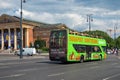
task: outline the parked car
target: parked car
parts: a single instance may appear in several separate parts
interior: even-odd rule
[[[36,49],[34,48],[23,48],[22,51],[22,55],[26,55],[31,56],[36,54]],[[15,52],[16,53],[14,54],[19,56],[20,54],[20,50],[19,50]]]

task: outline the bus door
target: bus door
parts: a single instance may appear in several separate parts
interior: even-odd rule
[[[92,49],[91,51],[91,46],[86,46],[86,49],[87,59],[91,59],[91,55]]]

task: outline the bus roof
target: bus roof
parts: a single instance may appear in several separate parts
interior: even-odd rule
[[[54,31],[59,31],[66,30],[68,34],[68,41],[72,42],[73,44],[73,42],[77,44],[90,45],[95,45],[106,46],[106,42],[105,39],[96,38],[84,36],[80,35],[80,33],[76,31],[74,31],[67,29],[58,29],[56,30],[51,30]]]

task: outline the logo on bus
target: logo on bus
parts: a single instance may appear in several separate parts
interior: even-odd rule
[[[69,36],[70,41],[77,42],[82,42],[89,43],[98,44],[98,40],[91,38],[85,38],[81,37]]]

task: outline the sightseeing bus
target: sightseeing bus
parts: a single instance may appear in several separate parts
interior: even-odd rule
[[[71,31],[66,29],[64,30],[52,30],[50,34],[50,38],[49,51],[49,59],[52,61],[70,62],[80,61],[81,62],[92,60],[102,60],[106,58],[106,41],[103,39],[94,38],[90,37],[83,36],[73,33],[69,32]]]

